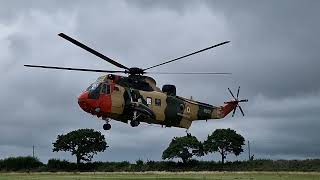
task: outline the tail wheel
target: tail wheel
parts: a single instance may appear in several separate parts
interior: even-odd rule
[[[140,122],[136,120],[132,120],[130,123],[131,126],[133,127],[137,127],[140,123]]]

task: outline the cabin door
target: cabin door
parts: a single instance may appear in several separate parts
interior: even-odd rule
[[[112,108],[112,112],[117,113],[122,113],[124,106],[124,98],[123,96],[124,92],[122,92],[118,86],[112,85],[111,87],[112,91],[111,92]]]

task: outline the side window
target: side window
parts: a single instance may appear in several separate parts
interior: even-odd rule
[[[107,85],[106,93],[109,94],[111,93],[110,89],[111,91],[110,86],[110,85]]]
[[[180,104],[179,109],[180,107],[180,111],[184,111],[184,107],[185,109],[184,104]]]
[[[156,97],[155,102],[156,107],[157,106],[161,106],[161,99],[157,99]]]
[[[104,94],[108,91],[106,90],[107,88],[106,84],[103,84],[102,86],[101,93]]]
[[[104,84],[102,86],[101,93],[104,94],[110,94],[110,85]]]
[[[152,98],[151,97],[147,97],[146,100],[148,105],[151,105],[152,103]]]

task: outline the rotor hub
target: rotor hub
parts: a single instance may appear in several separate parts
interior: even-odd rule
[[[145,73],[143,69],[136,67],[131,67],[133,68],[128,68],[130,69],[125,71],[125,72],[131,75],[143,75]]]

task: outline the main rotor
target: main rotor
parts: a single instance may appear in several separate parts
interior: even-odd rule
[[[132,67],[130,68],[121,64],[118,62],[104,55],[93,49],[74,39],[70,37],[63,33],[59,33],[58,36],[59,36],[70,42],[83,49],[97,56],[111,64],[119,68],[124,69],[122,70],[111,70],[97,69],[77,68],[65,67],[51,66],[35,65],[31,65],[27,64],[23,66],[30,67],[42,68],[51,69],[67,70],[76,71],[99,72],[114,73],[124,73],[130,75],[134,75],[155,74],[190,74],[194,75],[209,74],[230,74],[232,73],[228,73],[206,72],[150,72],[146,70],[148,70],[169,63],[188,57],[213,48],[229,43],[231,41],[227,41],[193,52],[188,54],[177,58],[166,61],[156,65],[151,66],[146,68]]]

